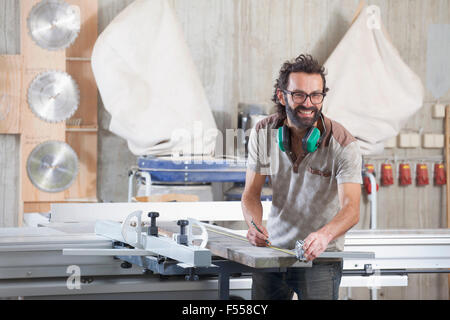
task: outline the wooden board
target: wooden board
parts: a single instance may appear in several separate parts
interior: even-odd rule
[[[76,5],[80,8],[81,26],[80,34],[72,45],[66,50],[51,51],[43,49],[36,45],[28,34],[26,19],[31,9],[39,0],[21,1],[21,40],[22,72],[20,109],[21,157],[21,187],[24,204],[24,212],[48,212],[50,208],[49,202],[60,202],[65,200],[84,201],[97,201],[97,89],[90,65],[90,56],[97,37],[97,1],[85,0],[79,0],[69,1],[70,4]],[[40,73],[49,70],[59,70],[68,72],[76,81],[80,90],[80,105],[74,117],[82,118],[81,130],[73,129],[66,132],[66,126],[64,122],[56,123],[48,123],[37,118],[28,106],[26,90],[33,79]],[[80,164],[77,179],[69,189],[56,193],[50,193],[41,191],[32,185],[27,175],[26,168],[26,162],[31,151],[39,144],[49,140],[65,141],[72,147],[77,154]],[[81,60],[66,60],[66,56],[81,58]]]
[[[75,151],[78,157],[79,163],[79,171],[76,179],[72,185],[68,189],[64,191],[64,197],[67,201],[71,201],[75,199],[84,199],[92,201],[97,201],[97,132],[66,132],[66,141]]]
[[[64,199],[64,192],[50,193],[41,191],[32,184],[27,175],[26,164],[29,155],[36,146],[41,143],[50,140],[65,141],[65,125],[63,122],[59,123],[49,123],[42,120],[35,116],[28,105],[27,96],[27,91],[31,82],[39,73],[50,70],[58,70],[65,71],[65,50],[53,51],[46,50],[40,47],[33,41],[28,33],[27,23],[26,20],[31,9],[40,0],[33,0],[31,1],[21,1],[21,55],[23,56],[22,79],[21,110],[21,182],[22,198],[24,202],[53,201],[60,201]],[[19,221],[22,221],[21,216]]]
[[[80,9],[80,17],[81,27],[80,32],[76,40],[70,47],[66,49],[66,53],[67,57],[85,57],[87,58],[91,56],[93,47],[97,38],[98,22],[97,14],[98,8],[98,0],[66,0],[67,3],[78,6]]]
[[[74,78],[78,85],[80,92],[80,104],[76,112],[71,119],[76,121],[81,120],[79,127],[71,127],[70,131],[66,131],[66,141],[74,150],[77,154],[79,159],[79,170],[77,178],[71,187],[65,191],[65,199],[68,201],[77,201],[82,200],[93,201],[97,201],[97,136],[98,120],[97,115],[98,93],[96,84],[91,66],[90,59],[95,42],[97,38],[98,28],[98,19],[97,17],[98,5],[97,1],[87,0],[70,0],[67,2],[80,8],[81,27],[80,32],[76,40],[70,47],[66,49],[66,71]]]
[[[80,92],[80,103],[78,109],[72,117],[72,119],[82,119],[81,126],[88,126],[96,128],[97,124],[97,103],[98,93],[96,84],[92,70],[91,65],[89,61],[70,61],[66,61],[66,72],[70,74],[77,84]]]
[[[37,212],[42,213],[46,213],[50,212],[50,207],[51,209],[50,203],[46,202],[26,202],[25,204],[24,202],[23,211],[25,213],[35,213]]]
[[[211,251],[212,255],[218,256],[254,268],[272,268],[289,267],[301,265],[307,265],[298,261],[295,256],[280,251],[272,248],[264,247],[256,247],[249,243],[246,237],[237,235],[214,226],[207,227],[208,235],[208,242],[206,247]],[[158,223],[157,224],[161,233],[171,237],[173,233],[179,233],[179,226],[176,225],[176,222],[164,222]]]
[[[20,133],[20,103],[21,91],[22,69],[22,56],[18,55],[2,55],[0,58],[0,134],[16,134]]]

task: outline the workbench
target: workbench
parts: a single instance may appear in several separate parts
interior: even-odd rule
[[[108,239],[94,234],[95,221],[74,223],[53,222],[41,227],[0,229],[0,297],[49,298],[113,298],[178,299],[224,299],[236,297],[250,298],[251,272],[284,271],[289,267],[308,267],[306,263],[298,261],[295,257],[267,248],[254,247],[238,238],[244,238],[245,230],[230,230],[212,226],[218,231],[233,234],[231,238],[218,233],[209,232],[208,248],[213,254],[212,267],[190,268],[181,267],[177,261],[156,256],[139,257],[90,255],[82,256],[62,255],[63,249],[102,249],[121,248],[118,244]],[[450,272],[450,229],[432,230],[351,230],[346,236],[345,252],[375,252],[375,257],[360,259],[356,256],[344,260],[344,275],[340,286],[407,286],[407,275],[411,273]],[[79,266],[81,273],[81,289],[67,289],[68,266]],[[160,231],[173,232],[176,224],[162,221]]]

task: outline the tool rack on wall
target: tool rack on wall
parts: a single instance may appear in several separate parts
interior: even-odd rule
[[[23,222],[23,214],[31,212],[50,212],[50,203],[59,202],[97,202],[97,133],[98,129],[97,112],[97,103],[98,91],[91,68],[90,59],[93,47],[97,38],[98,29],[97,16],[98,5],[97,0],[65,0],[66,4],[78,6],[80,14],[80,31],[74,42],[67,49],[57,50],[48,50],[40,47],[33,40],[27,27],[27,19],[33,7],[43,0],[20,0],[20,25],[21,49],[19,55],[0,55],[0,96],[5,110],[0,118],[0,134],[20,134],[20,187],[21,195],[18,224]],[[77,110],[69,120],[54,123],[47,122],[37,117],[30,109],[27,98],[27,91],[32,81],[40,73],[52,70],[63,71],[69,74],[75,81],[79,90],[79,104]],[[27,159],[33,149],[44,141],[62,141],[70,145],[77,155],[79,164],[77,177],[70,187],[60,192],[46,192],[37,188],[30,180],[27,174]]]

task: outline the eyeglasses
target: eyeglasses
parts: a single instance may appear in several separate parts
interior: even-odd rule
[[[291,95],[294,102],[294,103],[298,104],[302,104],[306,101],[309,96],[311,103],[316,105],[322,103],[323,100],[326,95],[325,93],[315,93],[307,94],[303,92],[292,92],[287,90],[283,90],[283,92],[284,92]]]

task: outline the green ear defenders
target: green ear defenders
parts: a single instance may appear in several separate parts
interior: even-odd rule
[[[309,127],[305,135],[302,140],[302,148],[305,152],[310,153],[315,152],[322,142],[323,138],[326,134],[326,129],[324,121],[322,114],[320,114],[320,118],[321,118],[325,134],[321,135],[320,130],[316,127]],[[289,126],[284,125],[278,128],[278,141],[279,147],[281,151],[286,152],[291,150],[290,145],[291,145],[290,141],[290,137]]]

